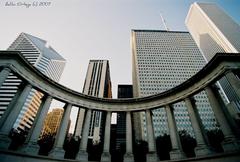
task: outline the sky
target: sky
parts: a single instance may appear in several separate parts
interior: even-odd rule
[[[195,0],[0,0],[0,50],[5,50],[16,38],[21,32],[25,32],[48,41],[53,48],[67,60],[67,63],[61,78],[60,83],[65,86],[79,92],[82,92],[85,77],[87,70],[88,63],[90,59],[108,59],[110,63],[110,72],[113,89],[113,97],[117,98],[117,84],[131,84],[132,80],[132,57],[130,41],[131,29],[149,29],[164,30],[164,26],[161,20],[160,13],[162,13],[167,25],[170,30],[183,31],[188,31],[184,23],[186,16],[190,6]],[[238,23],[240,23],[240,0],[206,0],[201,2],[212,2],[216,3]],[[50,2],[50,6],[31,6],[27,8],[26,6],[6,6],[6,2],[33,4],[33,2]]]

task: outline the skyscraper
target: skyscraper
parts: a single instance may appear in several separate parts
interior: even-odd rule
[[[62,117],[64,110],[61,108],[57,108],[53,109],[51,112],[50,111],[47,115],[45,119],[43,128],[42,135],[49,134],[55,135],[57,132],[59,126],[61,122]]]
[[[90,60],[87,72],[83,89],[83,93],[89,95],[102,98],[112,98],[112,93],[110,75],[109,63],[108,60]],[[93,143],[99,143],[101,139],[102,132],[104,127],[104,118],[105,114],[98,111],[93,111],[91,115],[91,119],[89,133],[89,138],[93,140]],[[75,136],[81,136],[81,132],[84,114],[85,113],[84,109],[80,109],[78,115],[77,123],[75,131]]]
[[[116,135],[116,149],[120,149],[121,145],[121,144],[125,144],[126,140],[126,114],[124,113],[117,113],[117,118]],[[133,92],[132,85],[118,85],[118,98],[133,98]]]
[[[134,97],[141,97],[163,92],[172,88],[180,84],[185,81],[201,69],[206,63],[197,46],[188,32],[155,30],[132,30],[132,37],[133,69],[133,93]],[[207,129],[215,126],[215,122],[214,117],[206,96],[203,91],[201,94],[195,96],[197,106],[205,127]],[[173,105],[178,128],[180,130],[184,129],[193,135],[191,125],[185,105],[181,102]],[[166,115],[164,109],[159,108],[159,109],[153,111],[153,121],[155,133],[155,136],[163,135],[164,133],[168,133],[168,128],[166,120]],[[134,119],[136,139],[145,139],[146,133],[145,113],[134,113]]]
[[[229,16],[220,8],[216,4],[210,3],[199,3],[195,2],[190,8],[185,22],[194,40],[202,52],[207,61],[208,61],[218,52],[240,53],[240,26]],[[225,93],[230,102],[234,102],[237,106],[240,112],[240,100],[232,88],[227,79],[225,77],[219,81],[219,82]]]
[[[17,38],[10,46],[7,50],[13,50],[20,51],[23,56],[34,66],[41,72],[47,76],[55,81],[59,81],[61,75],[65,66],[65,59],[56,52],[53,48],[48,45],[46,41],[26,33],[21,33]],[[15,124],[14,123],[14,128],[21,130],[28,131],[31,127],[33,121],[41,102],[42,94],[34,89],[32,89],[27,99]],[[7,107],[7,106],[11,101],[13,97],[16,93],[18,88],[21,83],[21,79],[11,73],[7,79],[4,84],[0,89],[0,93],[1,101],[0,99],[1,114],[3,114]]]

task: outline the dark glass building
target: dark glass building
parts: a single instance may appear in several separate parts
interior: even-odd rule
[[[125,150],[124,144],[125,146],[126,136],[126,117],[125,113],[118,113],[117,116],[117,121],[116,138],[116,149],[119,150],[123,147]],[[118,85],[118,98],[133,98],[133,89],[132,85]]]

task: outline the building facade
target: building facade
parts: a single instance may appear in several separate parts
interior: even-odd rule
[[[51,112],[50,111],[47,115],[45,119],[43,128],[42,133],[42,135],[50,134],[52,135],[56,135],[56,134],[58,130],[58,128],[61,123],[62,116],[64,111],[62,108],[57,108],[53,109]]]
[[[134,97],[140,97],[152,95],[166,91],[180,84],[188,79],[200,70],[206,63],[202,55],[197,46],[188,32],[153,30],[132,30],[132,39],[133,73],[133,93]],[[205,127],[207,129],[215,127],[215,120],[206,96],[203,91],[201,94],[194,96],[201,117]],[[191,134],[193,134],[187,111],[183,102],[172,105],[176,108],[174,112],[176,119],[178,130],[186,130]],[[155,135],[156,136],[162,135],[169,132],[166,119],[166,112],[161,108],[158,109],[153,111],[153,120]],[[134,113],[135,133],[137,139],[145,139],[146,133],[146,124],[145,113]]]
[[[119,150],[121,149],[121,145],[124,146],[126,142],[126,114],[124,113],[117,113],[117,118],[116,135],[116,149]],[[132,85],[118,85],[118,92],[117,96],[119,99],[122,98],[133,98],[133,92]]]
[[[215,4],[211,3],[199,3],[195,2],[190,8],[185,22],[194,40],[202,52],[206,60],[209,61],[215,54],[219,52],[236,53],[240,53],[240,26],[229,16],[219,7]],[[226,77],[225,77],[219,81],[220,84],[229,101],[229,102],[233,102],[239,112],[240,110],[240,99],[234,91]]]
[[[83,93],[87,95],[103,98],[112,98],[112,94],[111,83],[110,74],[109,61],[107,60],[90,60],[85,80],[83,89]],[[101,140],[104,127],[104,122],[105,114],[98,111],[93,111],[91,115],[91,119],[89,133],[89,138],[93,140],[93,144],[98,144]],[[75,136],[77,136],[81,137],[82,127],[82,126],[85,110],[80,108],[77,119],[77,124],[75,130]]]
[[[47,43],[46,41],[26,33],[21,33],[17,38],[10,46],[7,50],[16,51],[20,51],[23,57],[25,57],[31,64],[48,77],[55,81],[59,81],[61,75],[65,66],[66,60],[51,47]],[[42,94],[34,89],[32,89],[23,107],[19,116],[14,125],[14,128],[20,131],[27,131],[30,129],[36,115],[38,109],[40,105],[43,94]],[[21,84],[21,79],[16,76],[11,72],[4,84],[0,89],[0,93],[1,101],[0,99],[1,115],[2,115],[13,98]]]

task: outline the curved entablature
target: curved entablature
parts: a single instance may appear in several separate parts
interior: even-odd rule
[[[22,78],[28,82],[36,89],[48,94],[57,99],[61,101],[70,103],[76,106],[97,110],[118,112],[116,111],[141,111],[143,110],[159,108],[165,105],[171,104],[182,100],[188,96],[192,96],[202,90],[209,84],[219,79],[226,71],[235,69],[240,68],[240,55],[231,53],[223,54],[225,53],[219,53],[201,70],[195,75],[180,85],[173,88],[165,92],[158,94],[146,97],[129,99],[114,99],[98,98],[90,96],[77,92],[66,87],[48,78],[40,72],[29,63],[21,56],[20,52],[14,51],[0,51],[0,67],[6,66],[16,73]]]

